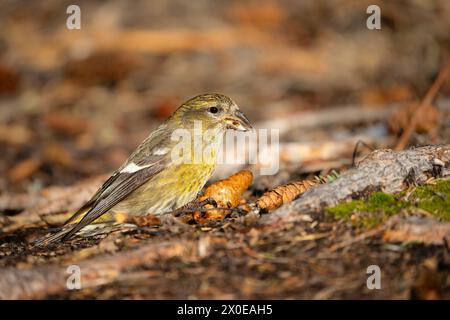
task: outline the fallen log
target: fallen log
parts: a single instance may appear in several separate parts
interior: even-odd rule
[[[430,177],[441,177],[446,178],[450,177],[450,145],[420,147],[398,152],[388,149],[377,150],[369,154],[359,162],[355,168],[345,172],[337,179],[331,183],[320,185],[310,189],[295,201],[283,206],[269,215],[263,216],[259,223],[266,224],[296,221],[301,214],[317,212],[326,207],[335,205],[340,202],[358,198],[372,192],[379,191],[393,194],[405,190],[409,185],[424,184]]]

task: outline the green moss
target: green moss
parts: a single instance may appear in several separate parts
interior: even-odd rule
[[[342,203],[333,207],[327,208],[326,211],[334,216],[339,219],[345,219],[350,218],[353,213],[360,210],[359,209],[364,205],[364,202],[360,200],[355,200],[346,203]]]
[[[412,200],[417,207],[430,213],[442,219],[450,220],[450,180],[437,180],[435,184],[422,186],[418,187],[413,193]]]
[[[326,212],[335,218],[347,220],[351,219],[356,226],[372,226],[381,222],[388,217],[398,213],[402,209],[407,208],[409,204],[396,198],[394,195],[387,194],[380,192],[376,192],[370,196],[366,201],[360,200],[354,200],[347,203],[343,203],[331,208],[327,208]]]
[[[436,180],[434,184],[417,187],[410,196],[405,197],[405,193],[394,195],[378,192],[371,195],[365,200],[354,200],[350,202],[340,204],[326,209],[326,213],[333,218],[348,220],[357,226],[372,226],[382,222],[387,218],[398,213],[402,210],[413,210],[417,208],[424,210],[442,219],[450,220],[450,180]]]
[[[377,192],[370,196],[364,209],[369,212],[379,210],[383,210],[386,214],[390,216],[398,213],[402,209],[409,207],[409,203],[398,199],[393,195]]]

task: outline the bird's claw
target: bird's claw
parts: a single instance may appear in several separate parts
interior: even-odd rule
[[[198,203],[199,206],[203,206],[208,204],[214,206],[216,209],[218,206],[218,205],[215,199],[214,199],[210,197],[208,198],[207,198],[199,202]]]

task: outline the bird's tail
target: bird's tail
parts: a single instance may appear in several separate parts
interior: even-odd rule
[[[65,227],[61,227],[63,228],[59,231],[55,233],[45,237],[39,239],[34,242],[33,244],[38,247],[44,247],[53,244],[62,240],[65,236],[65,235],[69,233],[72,228],[70,227],[72,226],[67,226]]]
[[[114,231],[121,230],[123,231],[136,229],[136,225],[128,223],[119,223],[115,221],[106,221],[104,222],[96,223],[88,225],[84,227],[75,234],[84,238],[96,236],[103,234],[108,234]],[[58,232],[37,240],[34,243],[35,246],[40,247],[45,247],[56,243],[65,240],[65,237],[71,232],[75,225],[74,224],[70,224],[62,227]]]
[[[42,247],[50,245],[60,241],[64,239],[64,238],[82,218],[89,208],[85,205],[76,211],[63,225],[58,232],[55,233],[37,240],[33,244],[36,246]]]

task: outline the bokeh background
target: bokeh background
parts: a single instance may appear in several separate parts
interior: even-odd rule
[[[181,102],[200,93],[219,92],[231,96],[254,123],[277,119],[287,119],[293,114],[334,108],[340,105],[355,105],[364,110],[417,100],[423,97],[450,51],[450,0],[377,1],[373,0],[307,1],[207,1],[162,0],[144,1],[23,1],[1,0],[0,9],[0,191],[24,192],[55,184],[68,185],[80,179],[114,170],[157,124],[165,119]],[[284,132],[282,141],[321,141],[330,139],[329,134],[305,131]],[[366,7],[375,3],[381,7],[382,30],[366,29]],[[81,7],[81,30],[67,30],[66,25],[66,7],[75,3]],[[373,124],[370,130],[376,130],[378,136],[389,134],[385,125]],[[354,126],[340,130],[338,136],[357,134],[360,128]],[[449,96],[450,89],[448,84],[441,89],[439,97]],[[448,137],[439,137],[425,142],[445,142]]]

